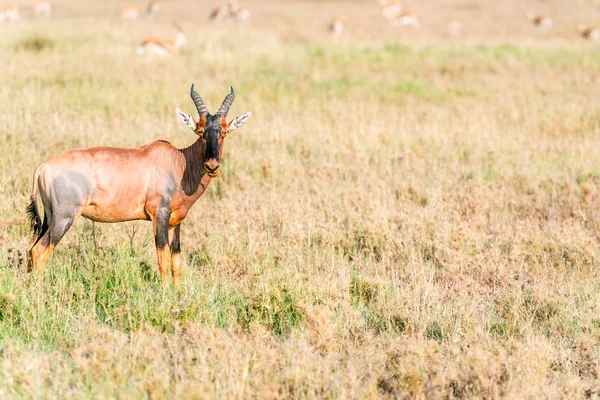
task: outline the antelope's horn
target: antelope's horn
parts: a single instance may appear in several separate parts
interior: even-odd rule
[[[221,106],[218,111],[218,114],[220,114],[226,117],[229,110],[235,98],[235,94],[233,89],[231,86],[231,90],[230,92],[225,98]]]
[[[202,99],[199,95],[194,89],[194,84],[192,84],[190,91],[190,95],[195,105],[200,116],[201,117],[203,117],[209,114],[208,110]]]

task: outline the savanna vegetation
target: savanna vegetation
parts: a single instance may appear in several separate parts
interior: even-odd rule
[[[600,129],[600,54],[598,46],[577,37],[575,26],[598,15],[598,2],[436,1],[410,4],[421,17],[421,30],[392,28],[372,1],[291,2],[283,4],[254,0],[243,4],[253,12],[250,25],[206,22],[210,2],[165,1],[156,19],[125,22],[118,20],[121,2],[56,1],[52,19],[25,18],[21,24],[0,24],[0,398],[415,398],[594,398],[600,396],[600,277],[599,273]],[[98,146],[136,147],[162,138],[182,148],[196,139],[176,118],[174,107],[195,111],[187,90],[192,82],[213,111],[233,84],[237,97],[230,114],[254,113],[244,128],[231,134],[224,147],[223,176],[214,180],[183,223],[182,244],[185,260],[181,290],[162,290],[157,272],[151,223],[137,222],[109,225],[79,220],[52,254],[42,283],[26,274],[24,257],[31,240],[25,210],[31,191],[33,171],[44,159],[69,149]],[[145,36],[172,36],[171,20],[178,20],[189,42],[173,57],[137,57],[134,49]],[[555,26],[547,32],[537,31],[524,17],[528,8],[555,15]],[[345,19],[345,32],[339,40],[328,37],[325,25],[334,14]],[[461,36],[449,39],[444,23],[455,16],[464,24]]]

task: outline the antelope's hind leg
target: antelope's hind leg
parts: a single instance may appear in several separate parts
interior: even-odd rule
[[[79,212],[72,217],[56,217],[55,213],[52,216],[48,227],[33,246],[30,251],[32,270],[35,271],[40,279],[42,278],[46,263],[53,249],[60,241],[64,235],[74,223],[79,214]]]
[[[30,247],[27,254],[28,255],[27,260],[27,271],[28,273],[32,272],[34,268],[33,263],[33,249],[39,242],[48,230],[49,226],[48,221],[47,214],[45,214],[41,230],[39,234],[35,236],[31,246]]]
[[[54,248],[81,214],[84,208],[89,184],[77,174],[72,172],[60,174],[52,180],[42,172],[40,179],[39,193],[44,207],[44,221],[41,235],[30,251],[32,268],[41,278],[49,256]]]

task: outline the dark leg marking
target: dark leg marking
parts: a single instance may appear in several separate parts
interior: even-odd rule
[[[180,287],[180,276],[182,268],[182,258],[180,244],[180,224],[171,228],[172,233],[172,237],[170,245],[171,255],[171,267],[173,279],[173,283],[175,287]]]
[[[162,286],[166,287],[168,283],[168,261],[170,253],[169,242],[169,221],[171,213],[171,209],[169,208],[162,207],[156,210],[154,218],[155,238],[159,270],[162,280]]]

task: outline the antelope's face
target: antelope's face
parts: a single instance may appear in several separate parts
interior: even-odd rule
[[[226,118],[227,114],[235,96],[232,88],[230,93],[225,99],[218,112],[213,115],[209,114],[207,109],[199,95],[194,90],[193,84],[190,93],[200,115],[200,119],[196,122],[190,115],[176,108],[176,112],[182,123],[191,129],[200,137],[201,145],[203,168],[210,177],[217,177],[220,173],[220,161],[223,150],[223,143],[226,136],[231,132],[243,126],[252,113],[243,114],[233,119],[231,122],[227,123]]]
[[[208,115],[205,117],[201,118],[197,125],[196,132],[200,138],[202,146],[204,164],[203,166],[207,174],[212,177],[216,177],[220,171],[220,159],[222,152],[224,139],[227,134],[227,122],[223,116],[217,114],[215,115]]]

